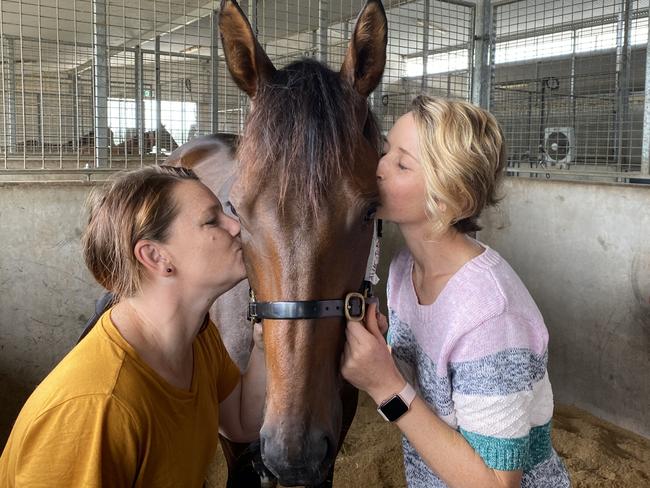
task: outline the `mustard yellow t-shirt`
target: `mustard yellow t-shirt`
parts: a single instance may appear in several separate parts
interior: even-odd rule
[[[55,368],[36,389],[24,406],[16,422],[0,459],[0,487],[5,488],[104,487],[181,488],[202,486],[210,460],[214,454],[218,443],[219,403],[231,393],[240,378],[240,372],[229,356],[214,324],[209,322],[193,343],[194,367],[190,391],[173,387],[141,360],[135,351],[124,339],[112,323],[109,309],[93,329]]]

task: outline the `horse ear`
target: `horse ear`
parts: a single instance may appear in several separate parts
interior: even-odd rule
[[[383,4],[378,0],[368,0],[357,18],[353,36],[350,41],[344,61],[340,71],[341,76],[351,84],[362,96],[367,97],[377,86],[383,74],[386,60],[387,32],[387,20]]]
[[[222,0],[219,17],[219,26],[226,62],[230,72],[236,84],[252,98],[256,95],[261,83],[270,79],[275,71],[274,66],[257,40],[246,17],[238,5],[234,0]]]

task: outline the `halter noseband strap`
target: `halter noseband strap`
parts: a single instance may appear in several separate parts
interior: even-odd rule
[[[349,320],[361,321],[365,316],[365,296],[360,293],[354,292],[348,293],[344,300],[325,300],[257,302],[251,290],[251,299],[248,310],[248,318],[255,322],[259,322],[263,319],[285,320],[294,319],[313,319],[333,317],[345,317]]]
[[[381,235],[381,220],[375,220],[375,229],[366,271],[366,275],[359,292],[349,292],[343,300],[278,301],[257,302],[252,288],[249,293],[250,297],[247,316],[250,321],[257,323],[265,319],[282,320],[316,319],[334,317],[344,317],[348,320],[360,321],[365,318],[366,306],[366,299],[372,296],[372,285],[377,283],[376,267],[379,256],[379,244],[378,240]]]

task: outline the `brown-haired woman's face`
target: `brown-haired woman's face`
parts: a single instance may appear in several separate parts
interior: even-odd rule
[[[398,119],[387,135],[383,155],[379,162],[376,174],[377,176],[381,204],[376,217],[400,224],[420,223],[426,220],[425,201],[425,181],[423,171],[417,159],[419,152],[417,131],[413,115],[409,112]]]
[[[173,197],[177,207],[177,215],[170,228],[169,238],[164,246],[175,273],[182,286],[188,290],[196,290],[201,294],[211,290],[217,295],[226,291],[243,279],[246,274],[242,256],[242,250],[239,236],[240,226],[237,221],[225,215],[218,199],[206,186],[197,181],[187,180],[176,184],[173,191]]]

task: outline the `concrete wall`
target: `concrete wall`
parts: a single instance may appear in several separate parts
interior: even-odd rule
[[[523,178],[508,178],[505,183],[506,197],[498,209],[486,213],[479,238],[500,252],[522,278],[541,310],[550,332],[549,369],[556,401],[579,406],[616,424],[650,437],[650,262],[650,187],[551,181]]]
[[[17,184],[0,183],[0,302],[0,447],[4,445],[19,409],[33,389],[76,342],[85,322],[94,309],[94,301],[102,291],[86,269],[80,252],[80,237],[84,224],[83,204],[92,185],[75,183]]]

